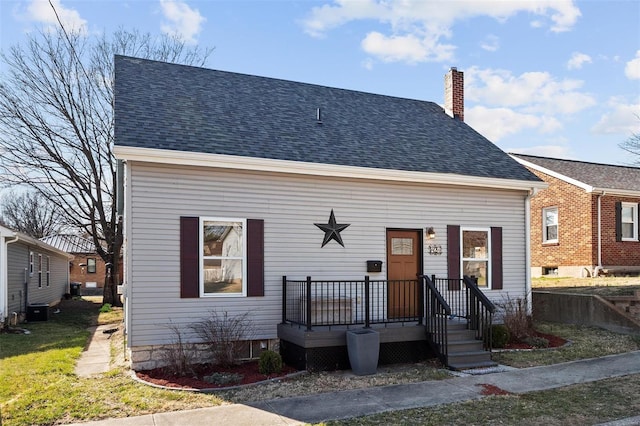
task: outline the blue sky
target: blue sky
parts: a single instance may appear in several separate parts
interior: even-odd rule
[[[91,33],[110,32],[120,26],[157,34],[178,33],[186,42],[215,48],[206,67],[394,96],[433,101],[443,105],[443,76],[452,65],[465,72],[465,121],[505,151],[612,164],[627,164],[634,160],[617,145],[640,130],[640,0],[566,1],[562,0],[494,1],[430,0],[283,1],[108,0],[51,0],[67,27],[81,28]],[[27,32],[56,22],[48,0],[0,0],[1,49],[23,41]]]

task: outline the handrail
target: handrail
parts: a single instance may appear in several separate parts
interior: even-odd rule
[[[419,275],[419,278],[423,278],[427,286],[433,293],[435,297],[439,304],[443,307],[447,316],[450,316],[452,311],[449,305],[437,289],[435,285],[431,279],[426,275]]]
[[[471,277],[464,275],[463,281],[466,286],[475,297],[477,297],[490,313],[495,313],[496,309],[495,305],[491,302],[485,294],[479,289],[477,285]]]
[[[443,363],[447,365],[448,359],[448,328],[447,323],[452,311],[450,306],[442,296],[431,279],[425,275],[419,275],[419,277],[425,285],[425,298],[426,302],[424,307],[425,321],[429,338],[428,341],[431,346]]]

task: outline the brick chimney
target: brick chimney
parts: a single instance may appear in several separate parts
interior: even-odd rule
[[[464,122],[464,81],[463,72],[459,71],[453,66],[445,76],[445,98],[444,107],[447,114]]]

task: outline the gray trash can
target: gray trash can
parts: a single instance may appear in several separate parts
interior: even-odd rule
[[[82,284],[78,283],[73,282],[75,283],[70,283],[70,292],[71,296],[80,296],[80,291],[81,285]]]
[[[371,329],[359,329],[357,330],[348,330],[346,333],[348,355],[352,370],[357,375],[370,375],[376,373],[379,355],[379,333]]]

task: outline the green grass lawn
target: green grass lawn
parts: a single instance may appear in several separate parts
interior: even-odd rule
[[[3,426],[70,423],[109,417],[120,417],[157,412],[218,405],[223,401],[214,396],[156,389],[133,381],[122,368],[117,368],[97,379],[79,379],[74,373],[75,364],[86,344],[89,336],[88,325],[97,324],[99,304],[73,301],[73,310],[61,305],[59,314],[51,314],[48,321],[21,325],[31,334],[0,334],[0,410]]]

